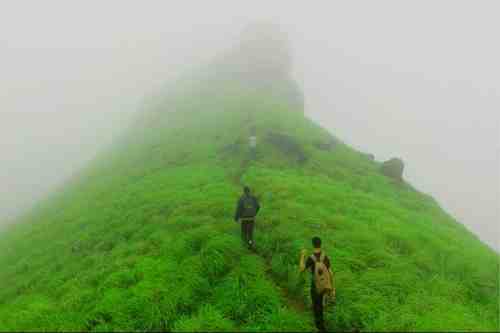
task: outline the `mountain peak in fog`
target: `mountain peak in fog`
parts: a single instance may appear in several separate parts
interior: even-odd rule
[[[278,25],[268,22],[257,22],[249,25],[242,31],[238,44],[225,55],[224,59],[225,65],[231,65],[234,74],[242,75],[248,79],[274,79],[287,77],[290,73],[292,65],[291,47],[287,33],[282,30]]]

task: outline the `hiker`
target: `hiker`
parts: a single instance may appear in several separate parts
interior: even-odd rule
[[[321,239],[318,237],[312,237],[313,253],[305,261],[306,251],[304,248],[301,252],[299,268],[301,273],[308,269],[310,269],[312,273],[311,286],[311,296],[316,327],[321,331],[326,331],[323,315],[324,305],[325,301],[332,299],[334,302],[335,298],[335,291],[333,277],[330,260],[321,249]]]
[[[252,195],[249,187],[245,185],[244,190],[244,194],[240,198],[238,202],[235,215],[234,220],[241,223],[241,227],[242,239],[245,244],[251,249],[254,247],[253,232],[255,222],[255,218],[257,214],[260,209],[260,206],[256,197]]]
[[[253,125],[250,131],[249,141],[250,157],[251,159],[255,160],[256,156],[256,146],[257,144],[256,129]]]

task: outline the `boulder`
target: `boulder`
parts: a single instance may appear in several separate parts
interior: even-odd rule
[[[381,167],[381,171],[384,175],[388,177],[396,180],[401,181],[403,180],[404,164],[403,160],[398,158],[393,158],[389,160],[384,162],[383,162]]]
[[[362,156],[372,161],[376,160],[375,159],[375,158],[374,154],[368,153],[361,153]]]

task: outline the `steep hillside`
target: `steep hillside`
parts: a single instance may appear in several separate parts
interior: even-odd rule
[[[402,331],[498,330],[498,256],[440,208],[432,198],[416,191],[409,184],[394,181],[381,174],[379,164],[351,148],[305,117],[293,83],[284,78],[273,78],[264,85],[252,83],[230,75],[217,78],[207,74],[203,79],[189,80],[150,102],[121,140],[103,154],[62,190],[40,204],[21,221],[0,235],[0,331],[59,330],[91,331],[132,330],[179,331],[239,330],[244,331],[311,331],[314,327],[308,294],[309,274],[298,274],[299,249],[308,248],[312,235],[321,235],[327,252],[332,256],[337,285],[338,304],[327,313],[328,327],[335,330]],[[252,186],[262,203],[255,236],[258,253],[251,253],[240,245],[239,226],[231,219],[243,183]],[[258,138],[256,159],[250,159],[247,142],[253,128]]]

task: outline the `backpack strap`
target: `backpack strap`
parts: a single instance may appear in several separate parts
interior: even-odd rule
[[[325,256],[323,252],[321,252],[319,262],[320,262],[324,263],[325,257]]]
[[[316,257],[314,253],[309,257],[316,263],[317,262],[323,262],[325,257],[323,253],[324,252],[321,252],[320,257],[319,259],[316,259]]]

